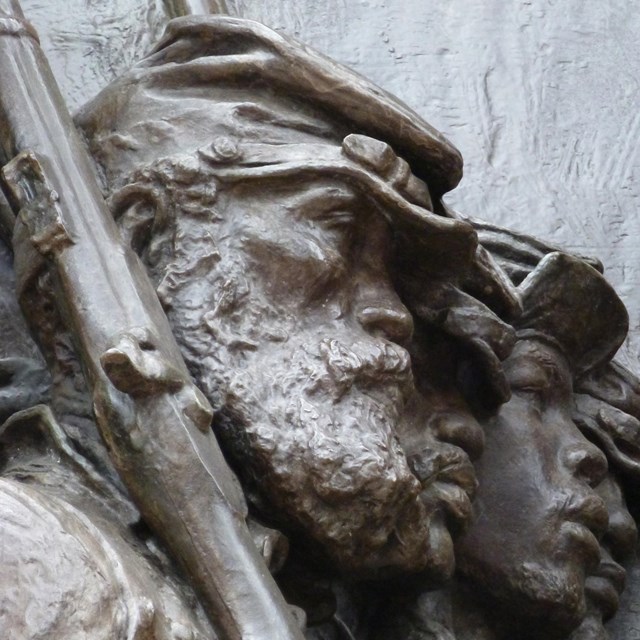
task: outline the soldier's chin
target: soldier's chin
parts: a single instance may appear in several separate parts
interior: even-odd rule
[[[525,640],[543,638],[551,640],[565,640],[584,618],[586,610],[584,571],[577,563],[563,562],[553,556],[544,561],[522,558],[505,561],[504,565],[500,566],[500,560],[509,556],[502,554],[502,548],[494,550],[499,559],[476,553],[477,544],[471,550],[466,542],[466,548],[458,547],[458,571],[486,601],[503,620],[505,627],[511,629],[510,637]]]
[[[385,576],[393,585],[394,580],[404,589],[415,587],[421,590],[428,589],[437,589],[442,587],[452,578],[455,568],[455,562],[454,547],[451,534],[447,527],[444,519],[439,513],[430,520],[427,530],[427,537],[424,554],[420,562],[415,563],[412,571],[405,571],[400,575],[396,571]]]

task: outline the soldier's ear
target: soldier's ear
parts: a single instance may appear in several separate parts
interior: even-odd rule
[[[162,224],[165,218],[166,205],[160,188],[146,184],[134,183],[126,186],[113,194],[108,201],[112,214],[119,228],[123,241],[130,246],[138,255],[142,255],[149,244],[153,229],[158,223]]]

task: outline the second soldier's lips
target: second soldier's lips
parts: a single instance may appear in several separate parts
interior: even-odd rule
[[[599,539],[605,532],[608,521],[608,513],[604,501],[593,491],[589,489],[575,489],[563,505],[560,512],[561,523],[560,528],[562,545],[567,553],[590,572],[595,571],[601,562],[601,551]]]
[[[589,570],[591,570],[598,565],[600,554],[600,545],[598,540],[590,528],[577,522],[567,521],[561,524],[560,530],[562,537],[563,546],[575,561]]]
[[[576,490],[562,508],[562,518],[572,523],[576,523],[586,528],[599,538],[605,533],[608,523],[608,512],[604,502],[594,491],[578,491]]]

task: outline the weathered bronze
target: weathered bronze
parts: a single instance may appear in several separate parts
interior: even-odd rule
[[[4,198],[0,201],[2,321],[7,327],[0,357],[0,542],[8,577],[0,577],[0,632],[10,638],[166,640],[186,638],[360,640],[604,640],[623,593],[624,567],[635,548],[640,402],[639,380],[612,359],[628,332],[628,315],[597,262],[456,213],[441,200],[461,180],[461,155],[444,137],[401,102],[347,68],[254,22],[222,16],[178,17],[152,51],[70,118],[34,34],[15,0],[0,3],[0,110]],[[217,3],[166,2],[169,15],[221,10]],[[16,299],[47,366],[17,316]]]

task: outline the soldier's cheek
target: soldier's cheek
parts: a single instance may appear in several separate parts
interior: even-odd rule
[[[347,265],[344,256],[331,242],[322,242],[311,233],[296,233],[275,238],[250,236],[246,238],[245,247],[248,258],[248,267],[257,281],[261,284],[267,296],[273,301],[286,301],[297,308],[302,308],[312,304],[321,304],[335,298],[340,297],[340,292],[347,287]]]

